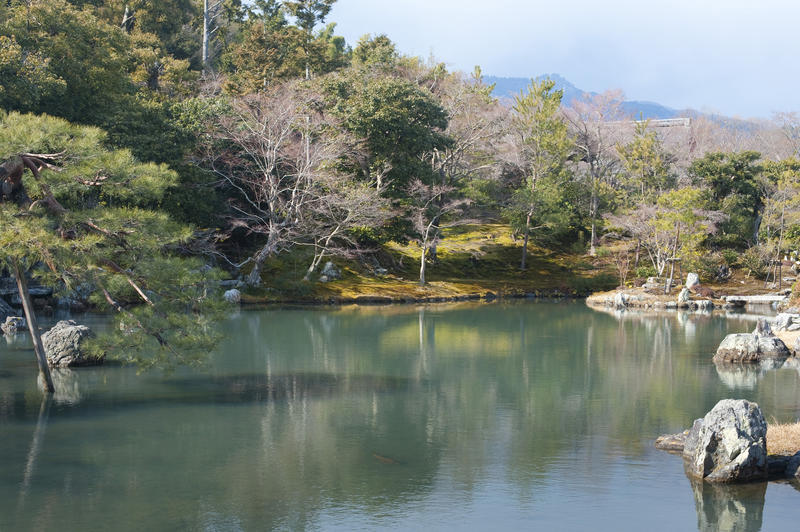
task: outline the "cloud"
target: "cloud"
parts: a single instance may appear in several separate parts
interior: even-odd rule
[[[503,0],[484,2],[445,0],[399,0],[393,1],[339,0],[329,19],[338,23],[338,30],[353,44],[362,33],[386,33],[406,53],[425,56],[432,52],[455,69],[470,70],[479,63],[487,74],[526,77],[556,71],[588,91],[622,87],[630,98],[654,100],[675,107],[714,107],[731,114],[767,116],[772,110],[800,108],[793,94],[800,80],[793,63],[800,50],[794,26],[800,17],[800,2],[775,0],[748,1],[740,0],[629,0],[538,2]]]

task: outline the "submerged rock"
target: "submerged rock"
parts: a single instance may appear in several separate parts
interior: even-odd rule
[[[740,482],[767,479],[768,471],[766,440],[767,426],[762,413],[757,404],[744,400],[725,399],[719,402],[704,418],[696,420],[687,437],[683,451],[687,472],[691,476],[713,482]]]
[[[85,340],[95,335],[87,326],[79,325],[74,320],[64,320],[58,322],[54,327],[42,335],[42,340],[49,366],[62,368],[84,366],[99,365],[103,364],[103,358],[89,357],[82,345]]]
[[[657,449],[662,450],[676,452],[682,452],[685,446],[685,442],[689,432],[688,430],[681,433],[661,436],[657,438],[654,445]]]

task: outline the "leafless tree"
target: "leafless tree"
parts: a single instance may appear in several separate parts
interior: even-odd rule
[[[343,201],[353,200],[353,196],[343,192],[340,177],[336,176],[334,162],[347,147],[347,143],[338,129],[323,115],[318,94],[298,83],[289,83],[262,94],[249,96],[235,102],[232,113],[220,119],[213,131],[207,155],[210,168],[236,192],[230,206],[234,213],[231,219],[231,227],[242,227],[251,233],[263,236],[267,240],[255,254],[240,266],[252,261],[253,267],[247,279],[248,284],[258,285],[264,262],[278,253],[299,243],[310,243],[316,250],[311,271],[349,224],[372,220],[372,214],[364,216],[366,209],[357,214],[350,209],[342,208]],[[361,205],[373,196],[362,195],[357,197]]]
[[[564,110],[579,158],[579,172],[585,176],[590,191],[589,212],[591,228],[590,255],[596,255],[597,233],[597,224],[599,212],[601,188],[604,184],[608,184],[615,178],[619,162],[616,149],[621,140],[620,134],[622,130],[620,123],[625,118],[621,106],[624,97],[620,91],[608,91],[598,95],[586,95],[584,99],[574,101],[572,107]]]

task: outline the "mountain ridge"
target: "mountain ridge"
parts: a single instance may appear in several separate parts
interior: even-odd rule
[[[652,101],[640,100],[625,100],[620,104],[625,113],[633,117],[642,117],[646,119],[665,119],[686,116],[697,116],[698,112],[687,109],[683,110],[677,110]],[[531,78],[490,76],[484,76],[484,82],[488,84],[496,84],[492,95],[501,99],[510,99],[528,88]],[[557,89],[564,90],[563,102],[565,106],[570,106],[574,100],[581,99],[586,95],[596,95],[596,92],[582,90],[559,74],[553,73],[539,76],[535,78],[537,82],[550,77],[555,83]]]

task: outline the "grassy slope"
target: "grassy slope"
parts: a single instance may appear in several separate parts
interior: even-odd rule
[[[500,224],[481,224],[447,230],[439,247],[437,263],[429,263],[427,271],[428,285],[422,288],[418,283],[420,248],[414,243],[404,246],[392,242],[378,255],[381,266],[390,271],[386,276],[377,276],[359,261],[333,259],[342,271],[342,279],[328,283],[301,281],[309,260],[306,254],[297,252],[274,261],[265,270],[263,278],[265,287],[245,299],[249,302],[292,300],[322,301],[333,299],[352,299],[363,296],[389,297],[394,299],[453,298],[488,293],[502,294],[551,293],[557,290],[563,293],[584,295],[592,291],[613,288],[618,282],[608,261],[592,260],[584,255],[551,251],[531,245],[529,249],[528,269],[520,271],[521,243],[511,240],[509,226]]]

